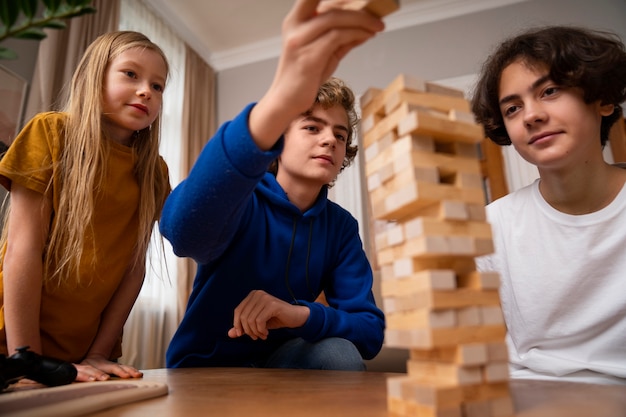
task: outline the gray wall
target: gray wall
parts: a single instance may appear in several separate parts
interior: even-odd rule
[[[0,64],[28,81],[30,84],[33,73],[36,60],[39,43],[40,42],[32,40],[10,39],[6,39],[1,45],[13,50],[18,54],[18,58],[14,60],[0,60]]]
[[[0,64],[21,77],[27,81],[30,85],[33,74],[37,56],[39,41],[15,39],[6,39],[1,45],[13,50],[18,54],[18,58],[14,60],[0,60]]]
[[[342,77],[359,95],[370,87],[384,88],[400,73],[429,80],[439,80],[470,75],[479,72],[482,63],[493,48],[506,37],[527,27],[554,24],[582,25],[595,29],[614,31],[626,42],[626,0],[532,0],[459,17],[384,33],[350,53],[342,62],[335,75]],[[271,83],[277,59],[260,62],[222,71],[218,75],[218,122],[221,123],[232,118],[248,103],[259,99]]]

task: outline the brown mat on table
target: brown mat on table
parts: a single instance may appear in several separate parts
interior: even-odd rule
[[[15,417],[35,416],[39,417],[66,416],[64,417],[79,416],[128,403],[168,394],[168,388],[167,384],[142,381],[125,381],[114,380],[105,382],[73,383],[65,386],[28,389],[20,389],[9,392],[0,393],[0,415]]]

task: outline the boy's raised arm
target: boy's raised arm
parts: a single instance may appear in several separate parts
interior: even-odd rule
[[[282,51],[273,82],[263,97],[251,112],[249,120],[249,128],[252,135],[260,149],[267,150],[273,146],[292,120],[297,116],[308,109],[314,100],[320,85],[333,74],[342,58],[351,50],[384,29],[384,25],[381,19],[365,11],[346,10],[333,8],[319,13],[320,0],[297,0],[282,24]]]

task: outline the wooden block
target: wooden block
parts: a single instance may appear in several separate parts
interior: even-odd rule
[[[376,251],[379,252],[390,246],[387,239],[387,234],[384,230],[380,232],[375,234],[375,243]]]
[[[475,306],[480,306],[499,305],[500,302],[498,290],[485,290],[485,291],[469,289],[455,289],[453,290],[425,290],[413,292],[387,298],[388,303],[394,307],[394,311],[409,310],[424,308],[436,310],[437,309],[458,309]]]
[[[363,134],[363,144],[366,148],[374,142],[378,140],[391,131],[396,130],[400,122],[408,116],[415,107],[407,103],[403,103],[396,109],[392,113],[387,115],[376,123],[371,129]]]
[[[454,271],[456,275],[466,275],[476,270],[475,262],[473,257],[466,257],[447,256],[443,257],[410,257],[406,258],[398,257],[393,257],[391,262],[394,264],[394,269],[396,264],[406,264],[398,269],[410,270],[411,271],[403,276],[407,276],[414,273],[418,273],[427,270],[444,270],[449,269]]]
[[[424,80],[418,77],[407,75],[409,74],[400,74],[392,80],[392,82],[385,87],[385,91],[388,97],[392,92],[406,90],[411,91],[422,92],[426,92],[428,83]]]
[[[481,256],[493,252],[493,241],[489,238],[485,238],[469,236],[422,235],[411,239],[406,240],[402,243],[391,247],[385,248],[385,257],[395,259],[437,257],[454,256],[463,256],[472,257]],[[413,266],[406,264],[411,269],[405,269],[403,275],[408,275],[416,271]]]
[[[378,249],[376,255],[377,263],[382,267],[388,266],[393,264],[395,260],[395,254],[392,247],[383,247],[380,249]]]
[[[472,114],[470,110],[465,111],[456,109],[451,109],[448,114],[448,118],[453,121],[460,121],[466,123],[472,124],[476,123],[476,121],[473,114]]]
[[[467,204],[467,208],[470,220],[481,221],[486,221],[486,213],[485,208],[486,200],[485,202],[474,204]]]
[[[500,305],[496,306],[480,306],[480,315],[482,323],[487,325],[491,325],[504,324],[504,319],[502,310]]]
[[[369,147],[365,148],[365,158],[366,164],[370,162],[384,150],[391,146],[397,138],[395,131],[390,131],[378,140],[371,144]]]
[[[392,163],[385,165],[368,177],[368,181],[372,177],[372,185],[376,184],[377,181],[381,184],[379,186],[371,189],[372,190],[379,188],[383,184],[387,182],[395,176],[394,167]]]
[[[369,176],[368,179],[377,173],[378,175],[372,179],[372,185],[376,185],[375,181],[380,180],[378,187],[370,189],[370,200],[375,203],[383,201],[393,195],[396,190],[416,184],[430,183],[435,185],[440,184],[439,170],[435,167],[417,167],[409,165],[401,171],[396,172],[396,167],[393,162],[391,165],[391,177],[388,177],[389,171],[381,169]],[[433,200],[429,205],[438,203],[438,201]],[[384,175],[386,181],[382,181]]]
[[[475,385],[471,385],[462,387],[462,402],[482,401],[484,400],[491,401],[502,397],[510,398],[509,382],[499,382],[497,383],[491,383]]]
[[[450,177],[440,174],[441,182],[448,182],[447,177],[449,179],[449,183],[459,188],[474,189],[484,197],[484,192],[483,188],[484,186],[482,174],[480,173],[454,172]]]
[[[367,107],[374,99],[382,93],[382,89],[373,87],[370,87],[360,96],[359,101],[361,109],[363,109]]]
[[[382,177],[384,173],[375,172],[368,176],[366,182],[367,180],[367,191],[372,192],[382,187],[383,182],[383,178]]]
[[[399,398],[389,397],[388,400],[388,409],[390,413],[387,417],[462,417],[462,411],[460,406],[441,408],[442,407],[437,408],[425,406],[417,403]]]
[[[432,155],[436,146],[432,137],[415,135],[406,135],[397,139],[394,132],[390,131],[381,138],[370,145],[367,149],[379,147],[377,145],[384,141],[388,145],[383,148],[379,148],[379,151],[367,162],[365,171],[366,177],[377,171],[382,167],[391,164],[397,159],[412,153],[414,151],[420,151],[425,154]],[[480,172],[480,166],[478,163],[478,171],[468,171],[471,172]],[[432,164],[426,164],[430,166],[437,166]],[[394,138],[390,142],[389,137]]]
[[[399,135],[403,135],[411,133],[416,134],[430,135],[440,140],[444,140],[478,144],[484,139],[484,131],[481,125],[453,121],[433,116],[425,112],[414,110],[397,122],[397,131]],[[409,107],[409,103],[404,103],[398,108],[406,111]],[[400,112],[396,115],[400,117]]]
[[[400,171],[397,171],[397,167],[395,161],[391,165],[392,176],[385,181],[385,185],[389,185],[390,188],[394,188],[398,184],[406,184],[422,182],[437,184],[440,183],[440,178],[439,171],[436,167],[428,166],[410,166]]]
[[[456,318],[453,310],[446,310],[436,311],[424,308],[406,311],[393,311],[393,308],[384,308],[386,312],[386,326],[391,329],[411,329],[417,327],[443,328],[456,326]],[[385,307],[387,301],[393,301],[393,298],[383,298],[383,306]]]
[[[407,330],[395,329],[385,329],[385,342],[387,346],[408,349],[428,349],[459,344],[497,342],[504,339],[507,329],[503,326],[471,326],[469,327],[439,328],[438,329],[426,328],[416,328]]]
[[[474,174],[478,180],[479,186],[482,186],[482,175],[479,161],[476,159],[437,153],[426,152],[422,151],[409,151],[397,156],[393,157],[394,172],[398,173],[411,166],[416,167],[430,167],[437,168],[439,172],[439,176],[443,178],[448,175],[453,175],[459,173],[465,173]]]
[[[457,114],[467,114],[470,110],[469,102],[463,98],[439,95],[422,91],[398,90],[389,93],[384,105],[384,111],[388,113],[397,107],[400,103],[405,102],[418,106],[427,107],[443,112],[449,115],[451,111],[454,111],[453,115],[457,118]]]
[[[378,114],[374,113],[366,115],[363,115],[360,122],[360,128],[362,133],[368,132],[385,116]]]
[[[383,17],[399,9],[399,0],[353,0],[343,5],[343,9],[358,10],[366,10],[379,17]]]
[[[446,153],[451,155],[462,156],[474,159],[481,160],[480,149],[480,145],[475,144],[471,143],[457,142],[443,141],[435,141],[435,151],[439,153]]]
[[[408,90],[421,91],[425,91],[426,83],[422,80],[418,78],[408,76],[405,74],[399,74],[384,90],[376,89],[368,89],[369,97],[365,97],[366,104],[362,104],[364,100],[361,100],[362,112],[362,118],[372,114],[387,115],[385,105],[390,95],[398,91]]]
[[[348,10],[365,10],[379,17],[383,17],[399,9],[399,0],[322,0],[318,9],[319,12],[323,12],[333,8],[340,8]]]
[[[390,377],[387,379],[388,393],[388,397],[399,398],[412,403],[431,408],[440,409],[459,407],[462,401],[462,393],[459,387],[451,384],[440,386],[436,386],[433,384],[426,384],[419,381],[414,378],[402,376],[403,377]]]
[[[487,344],[481,343],[476,343],[472,344],[463,344],[452,346],[445,346],[426,350],[420,349],[409,349],[410,360],[416,360],[436,362],[447,363],[468,366],[473,366],[482,365],[488,362],[487,349]]]
[[[487,383],[509,381],[509,369],[508,362],[491,362],[484,365],[483,370],[483,380]]]
[[[382,273],[381,282],[381,293],[382,297],[399,296],[406,294],[414,293],[423,291],[444,290],[451,290],[456,288],[455,272],[451,270],[427,270],[403,276],[397,276],[391,267],[391,276],[386,276]]]
[[[481,384],[467,385],[462,386],[449,384],[426,384],[409,377],[400,376],[387,378],[389,396],[397,398],[400,391],[400,398],[419,404],[444,409],[450,407],[458,406],[465,402],[490,401],[498,398],[509,397],[510,393],[508,383]]]
[[[514,417],[515,413],[512,398],[509,396],[503,396],[505,397],[494,398],[489,401],[490,405],[490,413],[491,417]]]
[[[488,361],[493,362],[504,362],[508,361],[508,347],[504,341],[497,342],[487,343],[487,349]]]
[[[423,208],[420,212],[420,216],[435,218],[441,220],[458,220],[465,221],[469,220],[469,213],[467,208],[467,204],[461,201],[443,200],[444,201],[439,201],[427,207]]]
[[[404,229],[403,224],[396,224],[387,230],[387,241],[390,246],[401,244],[405,240]]]
[[[422,382],[443,385],[447,384],[462,385],[477,384],[481,383],[483,377],[481,368],[476,366],[470,367],[465,367],[453,364],[419,361],[411,359],[407,361],[407,372],[409,376]]]
[[[457,276],[457,284],[459,288],[465,288],[482,289],[486,290],[491,289],[498,289],[500,285],[500,281],[498,273],[493,272],[484,272],[472,271],[466,274],[461,274]]]
[[[491,405],[490,401],[484,400],[485,401],[480,401],[466,402],[462,404],[463,417],[492,417],[491,412]]]
[[[396,184],[391,181],[389,185],[385,184],[377,190],[376,194],[370,194],[370,198],[372,206],[372,214],[374,218],[382,220],[400,220],[419,215],[420,210],[438,202],[444,200],[448,200],[461,201],[465,203],[476,204],[484,204],[484,198],[483,194],[475,189],[463,189],[447,184],[438,184],[427,182],[423,182],[404,184]]]
[[[458,89],[431,82],[427,82],[426,91],[436,94],[441,95],[460,98],[464,98],[464,92]]]
[[[482,324],[488,324],[486,323],[482,323],[481,318],[480,312],[480,308],[476,306],[470,306],[462,308],[455,310],[456,316],[456,320],[459,326],[478,326]]]
[[[421,216],[410,219],[403,223],[404,233],[406,239],[410,239],[424,235],[464,236],[468,236],[480,238],[492,238],[492,232],[490,224],[485,222],[458,221],[442,220],[430,217]]]

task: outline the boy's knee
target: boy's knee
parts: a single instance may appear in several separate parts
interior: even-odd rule
[[[361,355],[353,343],[345,339],[339,338],[329,338],[316,343],[318,348],[317,356],[320,363],[320,369],[331,370],[360,371],[365,371],[366,368]]]

